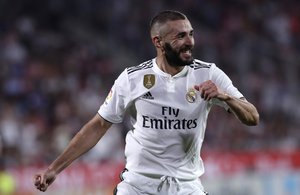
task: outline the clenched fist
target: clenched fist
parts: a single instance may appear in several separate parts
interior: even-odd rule
[[[40,173],[35,175],[34,178],[34,184],[38,190],[45,192],[47,190],[48,186],[52,184],[56,177],[56,173],[53,171],[51,171],[47,169],[44,173]]]
[[[217,87],[215,83],[210,80],[209,80],[197,85],[195,85],[194,88],[200,92],[201,96],[204,100],[208,101],[213,98],[217,98],[223,101],[229,98],[224,92]]]

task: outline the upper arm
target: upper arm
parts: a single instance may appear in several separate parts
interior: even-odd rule
[[[111,123],[104,119],[101,115],[97,114],[83,127],[83,132],[81,133],[88,132],[92,132],[93,135],[98,138],[99,136],[99,139],[105,134],[107,130],[111,127],[112,123]]]
[[[211,68],[210,75],[211,73],[211,79],[221,90],[230,95],[237,98],[241,98],[244,97],[242,93],[234,86],[231,80],[228,76],[227,74],[226,74],[219,68],[215,65],[214,64]]]
[[[130,103],[131,101],[131,91],[129,86],[129,82],[128,78],[127,71],[123,71],[122,73],[116,80],[110,91],[110,92],[105,101],[100,107],[98,111],[98,114],[102,116],[106,120],[111,122],[112,123],[120,123],[124,120],[123,119],[126,109]]]
[[[91,121],[97,126],[96,128],[102,131],[106,131],[111,127],[112,123],[104,119],[100,114],[96,114],[92,119]]]

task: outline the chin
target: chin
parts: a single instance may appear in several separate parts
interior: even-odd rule
[[[181,56],[180,58],[182,62],[187,63],[188,63],[188,64],[193,62],[194,59],[193,56],[187,57],[188,56],[183,57]]]
[[[195,58],[191,58],[187,60],[184,60],[184,63],[187,65],[192,64],[194,59]]]

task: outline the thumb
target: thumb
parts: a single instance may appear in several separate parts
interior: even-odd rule
[[[47,179],[46,179],[44,175],[41,175],[40,178],[40,190],[42,191],[46,191],[48,187]]]
[[[44,174],[39,175],[39,178],[40,184],[46,184],[46,183],[45,179]]]
[[[40,175],[36,174],[38,175],[35,175],[33,179],[34,185],[36,185],[36,186],[40,184],[41,180],[41,179]]]

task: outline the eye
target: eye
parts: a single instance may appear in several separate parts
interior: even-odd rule
[[[193,37],[194,35],[194,31],[191,31],[189,34],[189,36]]]
[[[183,39],[185,37],[186,33],[182,32],[183,33],[179,33],[176,37],[176,38],[181,39]]]

